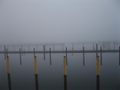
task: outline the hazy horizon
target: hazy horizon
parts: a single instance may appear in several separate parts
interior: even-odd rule
[[[70,42],[89,41],[113,41],[118,40],[119,42],[120,35],[119,37],[120,31],[120,4],[119,0],[0,0],[0,43],[6,43],[10,44],[15,43],[40,43],[61,42]]]

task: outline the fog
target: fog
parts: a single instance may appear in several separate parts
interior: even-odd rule
[[[54,42],[71,42],[88,41],[92,41],[115,40],[119,40],[120,36],[119,37],[120,29],[120,1],[118,0],[0,0],[0,42],[1,44],[6,43],[33,43]]]

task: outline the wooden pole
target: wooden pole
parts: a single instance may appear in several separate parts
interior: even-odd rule
[[[83,64],[85,67],[85,47],[83,45]]]
[[[74,46],[72,44],[72,50],[73,52],[74,50]],[[73,55],[75,54],[72,52],[72,56]]]
[[[98,45],[96,43],[96,90],[100,90],[100,62],[98,52]]]
[[[100,62],[98,52],[98,45],[96,43],[96,90],[100,90]]]
[[[100,90],[100,63],[99,56],[97,56],[96,59],[96,90]]]
[[[51,48],[49,48],[49,53],[50,61],[50,65],[52,65],[51,56]]]
[[[96,44],[96,58],[98,55],[98,44]]]
[[[7,54],[7,50],[8,51],[5,45],[4,46],[4,53],[5,51],[4,56],[4,60],[6,60],[8,52]]]
[[[120,65],[120,45],[119,47],[119,67]]]
[[[6,61],[6,68],[8,81],[8,86],[9,90],[12,90],[11,81],[11,76],[10,63],[9,56],[7,54],[6,58],[5,63]]]
[[[102,47],[100,47],[100,63],[102,66],[102,61],[103,57],[102,56]]]
[[[19,53],[20,61],[20,65],[22,65],[22,59],[21,48],[19,48]]]
[[[67,47],[66,47],[66,59],[68,59],[68,55],[67,55]],[[68,62],[66,62],[68,64]],[[66,60],[67,61],[67,60]]]
[[[64,56],[64,90],[67,90],[67,70],[68,66],[67,62],[67,58],[68,57]]]
[[[35,54],[35,48],[33,49],[34,51],[34,72],[35,82],[35,86],[36,90],[40,90],[39,89],[38,76],[38,67],[37,60],[37,56]]]
[[[45,45],[43,45],[43,50],[44,54],[43,52],[44,56],[44,61],[46,57],[45,56]]]

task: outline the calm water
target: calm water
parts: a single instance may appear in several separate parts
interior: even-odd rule
[[[96,59],[95,54],[85,54],[86,56],[86,64],[87,65],[83,66],[82,54],[68,54],[68,90],[96,90]],[[63,69],[63,58],[64,54],[52,54],[52,65],[49,64],[49,54],[46,54],[46,60],[43,59],[43,54],[37,54],[36,53],[39,66],[39,90],[64,90],[64,86]],[[26,54],[22,56],[22,65],[20,65],[19,55],[17,54],[15,55],[10,55],[11,64],[12,72],[11,76],[12,80],[12,90],[35,90],[34,74],[33,61],[33,54]],[[101,90],[120,90],[120,67],[118,64],[118,53],[104,53],[103,56],[103,64],[101,68]],[[7,75],[5,69],[5,65],[4,56],[2,55],[0,55],[0,90],[9,90],[8,88]]]

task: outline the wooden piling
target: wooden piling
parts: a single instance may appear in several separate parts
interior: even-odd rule
[[[64,90],[67,90],[67,73],[68,71],[67,70],[68,66],[67,62],[67,58],[68,57],[64,56]]]
[[[68,59],[67,50],[67,46],[66,49],[66,59]],[[66,62],[67,64],[69,63],[67,62]]]
[[[4,56],[4,60],[6,60],[8,52],[7,54],[7,50],[8,51],[5,45],[4,46],[4,53],[5,51]]]
[[[100,63],[99,56],[96,56],[96,90],[100,90]]]
[[[34,51],[34,71],[35,83],[35,90],[39,90],[39,86],[38,77],[38,67],[37,60],[37,56],[35,54],[35,48],[33,49]]]
[[[12,90],[11,79],[11,72],[10,67],[11,69],[10,64],[9,56],[7,54],[6,58],[5,63],[6,61],[6,68],[8,81],[8,86],[9,90]]]
[[[35,58],[36,55],[35,48],[33,48],[33,55]]]
[[[43,50],[44,54],[43,52],[44,57],[44,61],[46,57],[45,56],[45,45],[43,45]]]
[[[100,63],[102,66],[102,58],[103,60],[102,51],[102,47],[100,47]]]
[[[20,61],[20,65],[22,65],[22,57],[21,48],[19,48],[19,53]]]
[[[72,55],[74,55],[73,50],[74,52],[74,46],[72,44]]]
[[[85,67],[85,47],[83,45],[83,64]]]
[[[52,65],[51,54],[51,48],[49,48],[49,55],[50,61],[50,65]]]
[[[120,65],[120,45],[119,47],[119,67]]]
[[[98,44],[96,44],[96,58],[98,55]]]

